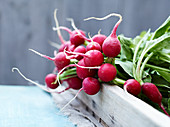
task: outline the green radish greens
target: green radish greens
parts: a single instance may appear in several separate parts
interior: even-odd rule
[[[162,103],[169,114],[170,114],[170,17],[168,17],[168,18],[155,32],[151,32],[151,30],[141,32],[141,34],[140,35],[135,37],[134,39],[125,37],[123,35],[119,35],[118,38],[120,40],[121,46],[121,51],[120,55],[116,58],[115,62],[117,69],[118,73],[117,77],[121,78],[125,80],[132,78],[136,79],[141,85],[148,82],[153,83],[157,86],[162,95]],[[154,107],[161,111],[162,111],[158,105],[152,102],[142,93],[139,96],[137,96]]]

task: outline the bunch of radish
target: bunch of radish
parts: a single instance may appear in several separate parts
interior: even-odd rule
[[[40,53],[32,49],[29,50],[38,55],[54,62],[54,69],[53,73],[49,74],[45,77],[45,86],[42,85],[27,78],[20,72],[18,68],[13,68],[13,71],[16,70],[20,73],[23,78],[32,83],[38,86],[44,90],[51,93],[61,93],[66,91],[70,89],[78,90],[76,96],[65,105],[62,110],[73,100],[75,99],[82,90],[89,95],[95,95],[100,91],[101,87],[101,83],[109,83],[122,84],[124,89],[127,94],[131,94],[137,97],[141,92],[144,94],[152,101],[159,104],[159,105],[168,116],[168,114],[161,104],[162,99],[162,95],[154,84],[150,83],[144,83],[139,81],[141,80],[134,76],[134,79],[123,80],[117,77],[117,69],[115,63],[115,58],[120,54],[121,50],[121,44],[116,34],[117,29],[122,20],[122,16],[120,14],[112,13],[102,18],[91,17],[85,19],[86,21],[93,19],[100,20],[104,20],[112,16],[119,17],[119,21],[115,25],[110,35],[108,36],[99,33],[91,37],[90,36],[87,37],[84,31],[76,28],[73,19],[68,19],[71,23],[74,30],[72,30],[64,26],[59,26],[58,19],[57,21],[56,15],[57,10],[54,11],[54,18],[57,26],[52,29],[57,32],[60,40],[62,44],[58,48],[58,53],[54,50],[54,57],[50,57],[46,55]],[[60,30],[64,30],[68,32],[70,36],[69,40],[67,41],[64,40],[61,34]],[[64,85],[64,90],[59,90],[58,88],[63,86],[63,82],[67,82],[67,85]]]

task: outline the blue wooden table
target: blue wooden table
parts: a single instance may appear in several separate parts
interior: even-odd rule
[[[0,127],[76,127],[70,122],[69,122],[67,117],[62,114],[57,113],[59,112],[59,111],[53,102],[53,101],[50,95],[44,92],[40,89],[34,86],[10,86],[0,85]]]

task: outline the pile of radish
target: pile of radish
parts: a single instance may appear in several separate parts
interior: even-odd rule
[[[57,46],[58,50],[58,54],[55,50],[53,58],[40,53],[32,49],[29,50],[40,56],[50,60],[54,62],[54,71],[50,74],[45,77],[45,86],[37,83],[27,78],[20,72],[18,68],[13,68],[12,71],[17,70],[21,76],[30,82],[38,86],[44,90],[51,93],[57,93],[59,94],[66,91],[70,89],[78,90],[76,95],[68,104],[63,107],[63,109],[73,100],[75,99],[82,90],[89,95],[93,95],[97,94],[100,90],[103,83],[112,84],[117,85],[123,88],[127,94],[131,94],[145,101],[164,113],[169,116],[170,110],[170,79],[169,81],[170,73],[170,48],[170,18],[167,19],[155,32],[145,31],[135,38],[134,39],[125,37],[122,35],[117,36],[116,31],[122,20],[122,16],[120,14],[112,13],[102,18],[98,18],[94,17],[86,18],[85,21],[90,20],[104,20],[110,17],[119,17],[119,21],[115,25],[111,33],[107,36],[103,34],[99,33],[91,37],[90,35],[86,36],[85,32],[77,28],[74,23],[73,19],[68,19],[71,23],[73,30],[70,29],[64,26],[59,26],[59,24],[56,15],[57,9],[54,12],[54,18],[56,23],[56,27],[52,27],[54,31],[57,31],[59,38],[61,42],[61,46]],[[69,40],[66,42],[61,34],[61,30],[67,31],[70,36]],[[62,84],[67,81],[67,86]],[[64,87],[64,89],[60,90],[59,87]]]

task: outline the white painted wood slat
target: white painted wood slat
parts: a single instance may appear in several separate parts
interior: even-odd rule
[[[83,92],[82,91],[78,97],[79,98],[96,114],[110,127],[114,126],[115,127],[169,127],[170,125],[170,118],[152,107],[139,99],[131,95],[124,92],[120,87],[116,86],[112,86],[104,84],[101,91],[96,95],[91,96],[87,95]]]

